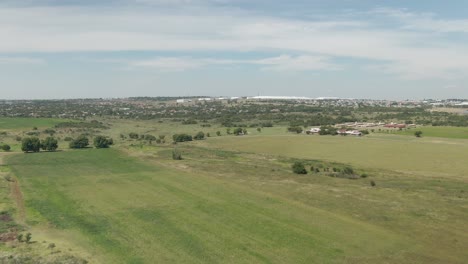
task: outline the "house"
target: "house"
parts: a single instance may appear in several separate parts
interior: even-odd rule
[[[322,130],[319,128],[312,128],[309,130],[305,132],[308,134],[315,134],[320,132]]]
[[[406,128],[406,125],[404,124],[399,124],[392,123],[384,125],[384,127],[389,128],[400,128],[398,129]]]
[[[362,133],[360,131],[356,130],[349,130],[351,131],[347,131],[345,132],[349,135],[358,136],[362,136]]]
[[[340,135],[349,135],[358,136],[362,136],[362,133],[358,130],[349,130],[341,129],[336,132]]]

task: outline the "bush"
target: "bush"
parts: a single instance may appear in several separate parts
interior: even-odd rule
[[[52,136],[57,132],[55,130],[51,129],[45,129],[43,132],[46,134],[50,134],[48,135]]]
[[[31,233],[27,233],[25,239],[26,237],[26,242],[29,243],[30,242],[32,238],[32,234]]]
[[[366,178],[369,176],[365,173],[363,173],[362,175],[361,173],[361,178]]]
[[[139,137],[140,136],[136,133],[133,132],[129,133],[129,137],[132,139],[138,139]]]
[[[185,134],[176,134],[174,135],[173,136],[173,141],[176,142],[181,142],[192,141],[193,139],[191,135]]]
[[[288,127],[288,132],[294,132],[298,134],[302,133],[303,132],[303,128],[299,126],[291,126],[293,127]]]
[[[343,169],[343,173],[345,174],[349,174],[348,175],[354,174],[354,170],[350,167],[346,167]]]
[[[217,136],[221,136],[221,132],[219,131],[217,131],[216,134]]]
[[[58,147],[58,143],[57,139],[56,139],[52,137],[47,137],[46,139],[41,141],[41,147],[43,150],[50,151],[55,151]]]
[[[422,136],[423,132],[421,131],[415,131],[414,135],[419,138],[420,137]]]
[[[371,186],[373,187],[377,186],[376,185],[375,181],[371,180],[370,183]]]
[[[205,137],[205,133],[200,131],[200,132],[197,133],[193,138],[193,139],[198,140],[203,140]]]
[[[242,134],[242,135],[246,134],[247,131],[246,130],[241,128],[242,127],[237,127],[239,128],[235,128],[233,131],[233,134],[237,136]],[[245,130],[245,134],[244,132]]]
[[[38,137],[28,137],[22,139],[22,143],[21,150],[25,152],[25,153],[30,152],[39,152],[41,147],[41,143]]]
[[[78,149],[87,147],[89,144],[89,140],[86,136],[82,135],[76,139],[71,141],[69,145],[70,148],[74,149]]]
[[[175,148],[172,152],[172,156],[173,160],[182,160],[182,155],[180,151],[176,149]]]
[[[93,141],[95,147],[98,148],[107,148],[111,145],[113,144],[113,140],[110,138],[109,138],[102,136],[96,136]]]
[[[300,162],[296,162],[292,165],[292,169],[295,174],[307,174],[307,170],[305,168],[304,164]]]
[[[11,149],[10,145],[6,144],[5,144],[1,146],[1,149],[4,151],[10,151]]]

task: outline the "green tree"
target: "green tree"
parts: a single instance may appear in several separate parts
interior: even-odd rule
[[[258,132],[261,132],[262,130],[259,126],[257,129]]]
[[[198,140],[203,140],[205,137],[205,133],[200,131],[200,132],[197,133],[193,138],[193,139]]]
[[[89,144],[89,139],[84,135],[80,135],[77,139],[73,140],[70,142],[69,147],[74,149],[78,149],[87,147]]]
[[[173,141],[176,142],[181,142],[192,141],[193,139],[191,135],[185,134],[176,134],[174,135],[173,136]]]
[[[219,131],[217,131],[216,134],[217,136],[221,136],[221,132]]]
[[[22,139],[22,143],[21,150],[26,153],[29,152],[39,152],[41,147],[41,143],[38,137],[28,137]]]
[[[55,138],[51,137],[47,137],[46,139],[41,141],[41,148],[46,151],[55,151],[58,147],[58,142]]]
[[[2,150],[5,151],[10,151],[11,149],[10,145],[6,144],[3,144],[1,147]]]
[[[307,174],[307,171],[303,163],[301,162],[296,162],[292,165],[292,169],[295,174]]]
[[[239,128],[236,128],[233,130],[233,134],[237,136],[245,133],[242,132],[244,131],[241,127],[237,127]]]
[[[110,138],[109,138],[102,136],[96,136],[93,141],[94,146],[97,148],[107,148],[111,145],[113,144],[113,140]]]
[[[422,131],[415,131],[414,135],[417,137],[421,137],[423,133]]]

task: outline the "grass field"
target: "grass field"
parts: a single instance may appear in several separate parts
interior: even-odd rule
[[[62,119],[42,118],[0,118],[0,131],[4,130],[21,129],[27,129],[31,130],[33,127],[42,128],[49,128],[54,126],[59,123],[69,121],[67,120]]]
[[[16,213],[16,219],[25,210],[24,228],[33,234],[35,254],[49,255],[46,244],[53,241],[59,250],[88,260],[92,263],[211,263],[464,263],[468,257],[466,246],[468,242],[468,165],[468,140],[430,137],[418,138],[392,134],[373,134],[363,137],[320,136],[287,134],[284,127],[265,128],[261,133],[250,127],[248,136],[225,136],[226,129],[214,125],[209,128],[158,121],[102,120],[111,124],[111,129],[100,132],[116,139],[116,145],[109,149],[68,150],[50,153],[44,152],[34,154],[0,153],[0,173],[16,176],[24,198],[24,208],[12,209],[12,202],[7,195],[0,196],[0,208]],[[134,140],[120,140],[118,135],[133,132],[141,134],[166,135],[169,142],[171,133],[215,132],[221,130],[223,136],[189,143],[153,145]],[[291,162],[299,158],[308,165],[318,163],[328,166],[352,166],[358,174],[366,173],[369,177],[354,180],[335,178],[319,174],[296,175],[291,172]],[[174,161],[171,156],[174,146],[182,152],[184,160]],[[21,131],[18,123],[6,139]],[[60,138],[66,136],[66,131],[57,131]],[[3,182],[0,188],[8,188],[9,183]],[[369,181],[376,181],[376,187],[371,187]],[[0,244],[0,251],[8,249]]]
[[[249,152],[279,155],[298,158],[321,159],[343,162],[376,169],[378,168],[403,172],[423,174],[427,176],[441,177],[445,175],[464,177],[468,174],[468,167],[465,162],[468,158],[468,142],[463,140],[453,140],[445,139],[435,140],[431,138],[412,138],[400,136],[378,136],[358,137],[291,135],[282,136],[260,136],[215,138],[199,143],[206,146],[222,149],[230,149]]]
[[[434,137],[445,138],[464,139],[468,139],[468,128],[466,127],[457,127],[427,126],[423,126],[425,127],[416,128],[411,130],[407,130],[399,131],[396,133],[403,135],[407,135],[414,136],[414,132],[419,130],[423,132],[422,136],[425,137]]]
[[[71,238],[78,241],[89,239],[96,248],[95,254],[102,255],[108,261],[127,263],[150,263],[153,259],[161,262],[193,263],[220,262],[243,263],[261,262],[282,263],[334,262],[347,258],[366,259],[368,255],[389,254],[404,243],[396,236],[383,229],[323,210],[294,203],[205,175],[184,173],[142,163],[124,156],[113,150],[85,151],[31,155],[19,155],[8,160],[14,171],[21,179],[25,193],[31,224],[39,224],[45,220],[61,230],[78,230],[82,237]],[[355,252],[355,248],[365,244],[370,239],[376,239],[375,243]],[[353,230],[359,230],[359,235],[352,237]]]

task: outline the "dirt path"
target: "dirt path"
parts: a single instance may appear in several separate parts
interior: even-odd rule
[[[25,222],[26,215],[25,210],[24,201],[23,197],[18,180],[15,178],[11,177],[10,184],[11,196],[13,200],[15,203],[17,210],[17,222],[24,224]],[[0,153],[0,166],[5,166],[5,164],[4,157],[8,155],[15,154],[13,153]],[[5,176],[0,171],[0,176]]]
[[[11,184],[11,193],[12,197],[15,202],[18,211],[17,212],[17,221],[22,224],[24,224],[26,219],[25,220],[26,216],[24,202],[23,196],[20,188],[19,183],[15,178],[14,180]]]

